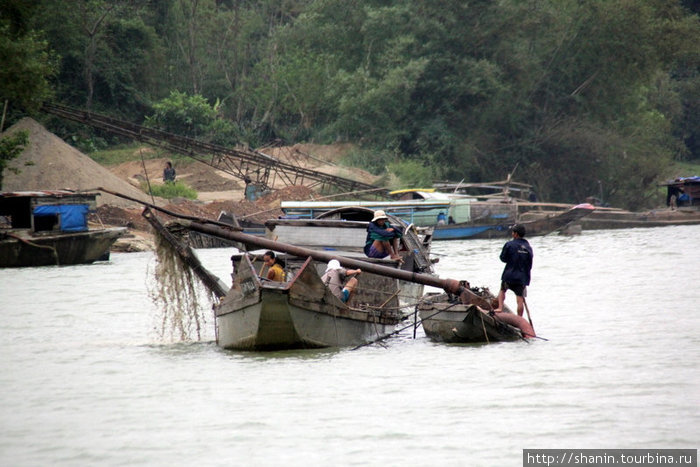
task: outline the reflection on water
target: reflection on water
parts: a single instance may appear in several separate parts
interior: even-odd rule
[[[699,226],[586,232],[582,236],[531,238],[536,257],[528,301],[537,333],[551,340],[474,346],[443,345],[428,341],[420,328],[414,341],[411,327],[380,347],[263,353],[223,351],[215,345],[211,310],[200,302],[202,342],[172,342],[163,333],[163,313],[148,296],[154,281],[155,255],[147,253],[114,254],[109,264],[0,270],[0,352],[3,357],[0,369],[0,464],[5,465],[228,465],[234,463],[249,465],[521,465],[523,448],[693,448],[700,434],[700,336],[700,292],[692,280],[700,263]],[[440,276],[468,280],[474,285],[497,289],[502,268],[498,256],[503,242],[496,240],[437,242],[433,249],[442,256],[437,266]],[[230,249],[199,251],[204,263],[230,285]]]

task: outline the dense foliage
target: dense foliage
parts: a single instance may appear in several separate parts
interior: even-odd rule
[[[25,129],[21,131],[17,131],[10,135],[0,138],[0,189],[2,189],[3,179],[3,172],[9,162],[20,155],[28,142],[28,133]],[[20,169],[14,169],[16,173]]]
[[[359,146],[369,169],[405,174],[405,183],[437,179],[476,181],[501,179],[516,168],[516,179],[534,184],[541,198],[571,202],[595,194],[616,205],[637,208],[646,203],[642,194],[660,178],[672,160],[700,160],[700,26],[696,2],[676,0],[446,0],[438,3],[421,0],[161,0],[80,0],[7,0],[0,9],[0,34],[13,37],[12,46],[24,50],[40,67],[27,71],[15,65],[0,77],[1,98],[10,100],[14,117],[32,108],[12,86],[11,74],[37,84],[50,79],[57,100],[225,144],[244,143],[255,146],[275,140],[287,143],[351,141]],[[52,78],[51,52],[61,57],[57,77]]]

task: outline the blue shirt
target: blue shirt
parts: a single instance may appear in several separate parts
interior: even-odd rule
[[[530,284],[530,272],[532,267],[533,255],[533,251],[527,240],[523,238],[515,238],[505,244],[500,255],[500,260],[506,264],[501,279],[504,282],[511,284],[520,284],[526,286]]]
[[[384,228],[380,227],[376,222],[370,222],[367,228],[367,234],[365,247],[364,249],[366,254],[368,253],[369,249],[375,240],[386,241],[390,241],[394,238],[402,238],[402,232],[398,228],[392,227],[388,221],[385,221]],[[393,231],[388,231],[389,228],[393,228]]]

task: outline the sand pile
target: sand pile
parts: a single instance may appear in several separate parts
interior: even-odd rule
[[[29,134],[29,143],[20,156],[10,162],[4,172],[3,191],[44,190],[62,189],[81,190],[89,190],[101,187],[148,202],[152,202],[149,196],[100,165],[44,128],[41,124],[30,118],[24,118],[7,130],[6,135],[21,130],[27,130]],[[98,199],[98,205],[108,204],[121,207],[134,207],[136,203],[103,193]],[[7,168],[15,168],[20,171],[16,174]]]

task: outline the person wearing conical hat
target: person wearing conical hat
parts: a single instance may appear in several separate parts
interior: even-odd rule
[[[364,249],[366,256],[372,258],[384,258],[389,255],[392,260],[403,261],[399,253],[399,242],[403,232],[398,228],[392,227],[388,220],[386,213],[382,210],[377,210],[367,228],[367,232],[366,243]]]

